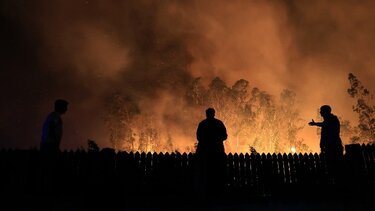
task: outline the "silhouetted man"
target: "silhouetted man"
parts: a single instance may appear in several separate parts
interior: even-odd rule
[[[41,151],[48,152],[55,152],[59,151],[60,143],[62,138],[63,132],[63,122],[61,118],[62,113],[63,114],[67,112],[68,106],[68,102],[65,100],[59,99],[55,101],[54,107],[54,111],[49,114],[46,119],[43,125],[42,135],[40,147]]]
[[[214,193],[221,190],[223,188],[225,180],[225,153],[224,146],[223,142],[227,139],[227,135],[226,128],[222,121],[215,118],[215,110],[212,108],[208,108],[206,111],[206,119],[200,122],[197,130],[196,135],[198,142],[196,153],[199,170],[199,174],[201,178],[197,178],[200,180],[201,189],[204,189],[210,193]]]
[[[329,171],[333,173],[336,178],[340,167],[341,161],[343,154],[343,149],[342,142],[340,136],[340,123],[337,117],[331,113],[331,107],[328,105],[324,105],[320,107],[320,113],[323,118],[323,122],[316,122],[313,120],[308,124],[311,126],[316,126],[321,127],[321,135],[320,144],[321,152],[326,159]]]
[[[41,141],[40,146],[42,163],[42,173],[41,177],[42,187],[42,191],[48,194],[56,193],[59,189],[61,180],[59,170],[58,154],[61,140],[63,133],[63,123],[61,117],[62,113],[63,114],[67,111],[68,103],[66,100],[59,99],[54,102],[54,111],[49,114],[44,122],[43,127]]]

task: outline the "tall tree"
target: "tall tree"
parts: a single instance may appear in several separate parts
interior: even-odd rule
[[[298,139],[298,133],[305,127],[303,121],[300,117],[300,113],[298,109],[297,104],[296,93],[288,89],[284,89],[280,95],[280,102],[278,111],[280,112],[279,116],[280,120],[280,127],[282,127],[282,133],[283,139],[287,142],[283,144],[285,144],[289,150],[294,147],[297,151],[306,151],[306,146],[308,145],[303,145],[304,140]]]
[[[352,107],[353,111],[357,113],[359,118],[357,129],[358,127],[358,132],[352,137],[352,141],[354,142],[375,143],[375,111],[374,100],[373,95],[371,95],[369,90],[365,87],[363,85],[359,79],[353,74],[349,72],[348,79],[350,83],[350,87],[347,91],[350,96],[356,100],[356,104]]]
[[[264,91],[262,91],[258,88],[253,88],[251,95],[250,101],[251,109],[254,115],[252,120],[251,127],[253,135],[252,136],[254,141],[252,145],[256,148],[257,151],[262,151],[271,152],[280,151],[280,129],[278,124],[277,113],[276,109],[275,100],[273,96]]]
[[[162,147],[160,145],[160,130],[161,129],[156,126],[154,116],[151,114],[144,114],[140,113],[140,114],[136,116],[133,120],[132,125],[132,129],[134,132],[135,136],[138,136],[138,148],[137,146],[138,151],[144,152],[157,151],[162,150]]]
[[[115,150],[122,150],[131,151],[135,150],[135,140],[133,136],[133,131],[131,126],[134,115],[138,113],[139,111],[136,105],[131,101],[127,99],[120,94],[115,92],[111,97],[107,99],[106,104],[107,112],[104,117],[107,127],[109,131],[109,140]]]
[[[241,148],[247,145],[246,140],[246,136],[248,136],[246,128],[247,128],[252,120],[252,114],[248,102],[250,97],[249,88],[249,81],[242,79],[236,81],[230,90],[231,102],[234,108],[233,111],[232,117],[229,125],[233,133],[234,138],[236,147],[235,148],[238,152],[238,150],[241,145]]]
[[[200,77],[197,78],[193,80],[193,81],[187,89],[186,94],[187,100],[190,104],[203,106],[205,103],[205,96],[207,92],[207,91],[202,84],[201,79]]]

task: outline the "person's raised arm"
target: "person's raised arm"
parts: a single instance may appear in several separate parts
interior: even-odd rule
[[[322,127],[323,125],[323,123],[321,122],[315,122],[312,118],[312,121],[308,123],[310,126],[315,126]]]

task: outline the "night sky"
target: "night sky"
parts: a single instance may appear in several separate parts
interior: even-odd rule
[[[100,146],[109,146],[108,137],[103,118],[105,100],[112,94],[118,92],[139,103],[141,110],[162,114],[170,111],[172,103],[176,114],[185,105],[181,101],[185,88],[193,78],[202,77],[207,83],[216,76],[231,84],[242,77],[252,84],[277,96],[284,87],[295,91],[301,103],[302,116],[307,122],[316,117],[316,109],[323,104],[330,104],[337,115],[355,122],[357,117],[350,109],[354,103],[346,92],[349,87],[348,72],[354,73],[373,94],[375,90],[374,80],[375,76],[375,12],[375,1],[341,0],[327,1],[323,0],[245,1],[237,0],[193,1],[167,0],[163,1],[141,0],[116,1],[112,0],[0,0],[0,87],[2,100],[0,106],[0,147],[23,148],[38,147],[42,124],[47,114],[52,111],[54,99],[65,98],[70,102],[69,111],[62,117],[64,122],[64,136],[61,148],[74,149],[81,146],[86,147],[87,138],[96,140]],[[318,139],[315,128],[305,127],[302,132],[313,150],[318,150]]]

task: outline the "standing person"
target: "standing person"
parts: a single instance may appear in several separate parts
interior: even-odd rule
[[[65,100],[59,99],[55,101],[54,106],[54,111],[49,114],[46,119],[43,125],[42,135],[40,147],[41,151],[46,152],[55,152],[59,151],[59,149],[63,133],[63,122],[61,118],[62,113],[63,114],[67,112],[68,106],[68,102]]]
[[[343,149],[342,142],[340,136],[340,124],[339,119],[335,115],[331,113],[331,107],[328,105],[324,105],[320,107],[320,114],[323,118],[323,122],[316,122],[313,120],[308,124],[311,126],[316,126],[321,127],[321,134],[320,143],[321,153],[326,159],[328,169],[333,175],[336,180],[339,175],[339,170],[341,162],[343,155]]]
[[[206,111],[206,119],[205,119],[199,123],[196,133],[196,137],[198,141],[197,149],[196,151],[198,171],[199,178],[198,178],[198,188],[202,191],[211,195],[214,194],[219,193],[223,187],[224,189],[226,168],[225,163],[225,153],[224,146],[223,142],[227,139],[227,135],[226,128],[222,121],[215,118],[215,110],[212,108],[208,108]]]
[[[63,123],[61,117],[62,113],[63,114],[67,111],[68,103],[66,100],[59,99],[54,102],[54,111],[49,114],[46,119],[43,125],[41,141],[40,145],[41,155],[41,185],[42,191],[46,194],[55,194],[62,187],[60,183],[62,178],[60,178],[62,174],[59,171],[58,153],[63,133]]]

